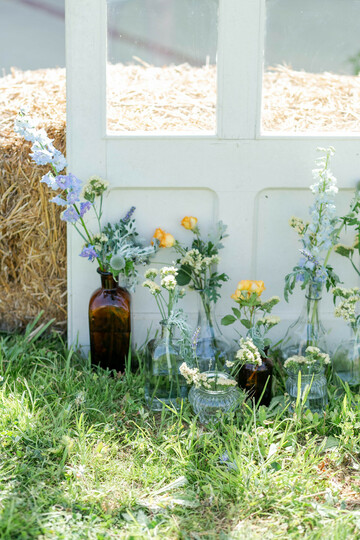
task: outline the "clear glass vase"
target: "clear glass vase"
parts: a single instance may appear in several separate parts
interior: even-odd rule
[[[350,333],[349,338],[342,341],[335,351],[332,357],[332,364],[335,378],[340,386],[341,382],[336,377],[340,378],[343,383],[347,383],[351,386],[356,386],[360,385],[360,329],[350,325]]]
[[[196,352],[198,367],[201,372],[217,370],[218,371],[228,371],[225,364],[226,360],[231,360],[233,349],[230,344],[223,336],[217,323],[215,312],[215,306],[214,302],[210,300],[205,290],[198,290],[198,317],[197,324],[198,332],[197,337]]]
[[[229,386],[221,386],[217,389],[206,389],[202,387],[198,387],[192,386],[189,392],[189,401],[195,414],[197,414],[201,423],[205,424],[216,419],[217,413],[227,413],[235,410],[241,402],[241,390],[236,386],[231,385]],[[210,371],[206,372],[209,382],[216,388],[216,384],[215,382],[218,377],[222,377],[231,380],[229,373]]]
[[[174,325],[164,320],[160,322],[161,328],[161,332],[160,337],[150,340],[147,346],[146,355],[146,373],[145,396],[147,404],[152,411],[162,411],[164,404],[175,407],[177,410],[181,405],[181,400],[187,397],[187,385],[185,379],[180,373],[179,368],[183,361],[180,355],[177,341],[174,337]]]
[[[289,395],[291,405],[289,410],[293,411],[298,395],[298,383],[299,371],[301,374],[301,401],[307,392],[308,392],[304,406],[312,412],[323,413],[328,402],[327,395],[327,383],[324,371],[324,367],[319,365],[312,366],[302,366],[301,369],[291,369],[287,370],[288,377],[286,381],[286,391]]]
[[[326,331],[320,319],[319,308],[321,300],[322,286],[317,283],[310,283],[307,287],[305,295],[305,301],[299,318],[294,323],[290,325],[280,346],[281,358],[284,363],[288,357],[296,355],[305,356],[305,351],[308,346],[313,346],[317,347],[323,352],[328,352],[328,348],[326,340]]]

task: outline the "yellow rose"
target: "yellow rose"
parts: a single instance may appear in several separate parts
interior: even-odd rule
[[[186,216],[182,219],[181,224],[185,229],[190,230],[194,230],[197,224],[198,220],[196,217],[190,216]]]
[[[173,246],[175,242],[175,238],[169,233],[167,233],[163,230],[161,228],[157,228],[154,233],[153,238],[159,240],[159,247],[171,247]]]
[[[247,291],[249,296],[253,293],[255,292],[259,297],[265,289],[264,282],[262,281],[247,280],[243,280],[238,283],[237,290],[235,291],[235,295],[232,295],[232,298],[236,300],[236,299],[240,298],[241,294],[240,295],[241,291]]]

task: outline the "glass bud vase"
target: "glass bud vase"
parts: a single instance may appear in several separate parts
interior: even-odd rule
[[[350,331],[351,333],[348,339],[341,342],[335,351],[332,357],[332,363],[335,379],[339,378],[344,383],[348,383],[351,387],[360,385],[360,328],[355,328],[350,324]],[[340,385],[341,384],[339,380],[335,381]]]
[[[304,405],[312,412],[321,414],[323,413],[328,401],[327,396],[327,383],[324,371],[324,367],[319,365],[314,366],[302,366],[301,369],[292,369],[287,370],[288,377],[286,381],[286,391],[289,395],[290,403],[290,411],[294,411],[294,403],[296,403],[298,392],[298,382],[299,372],[301,372],[301,401],[306,392],[308,392],[307,398]]]
[[[305,295],[305,301],[299,318],[294,323],[290,325],[280,347],[281,358],[284,363],[288,357],[296,355],[305,356],[305,351],[308,346],[313,346],[317,347],[323,352],[328,353],[328,347],[326,341],[326,332],[320,319],[319,312],[319,308],[321,300],[321,296],[322,286],[316,283],[310,283],[307,287]]]
[[[225,364],[226,360],[231,360],[232,349],[230,343],[226,341],[220,330],[216,320],[215,311],[215,304],[209,298],[204,290],[198,290],[198,311],[196,352],[198,367],[201,372],[217,370],[218,371],[228,371]]]
[[[130,312],[130,295],[126,288],[120,287],[114,279],[112,274],[108,272],[104,272],[99,269],[97,270],[101,277],[101,287],[92,294],[89,304],[89,319],[90,341],[91,360],[92,364],[120,372],[124,372],[126,359],[129,351],[131,325]]]
[[[218,413],[227,413],[237,409],[241,401],[241,390],[236,386],[231,385],[227,386],[221,386],[220,389],[206,389],[203,387],[196,387],[193,385],[189,392],[189,401],[195,414],[197,414],[201,423],[205,424],[215,420]],[[229,373],[210,371],[206,372],[209,382],[215,381],[217,377],[221,376],[222,378],[231,379]]]
[[[237,380],[239,385],[247,394],[247,398],[253,400],[257,404],[268,406],[270,405],[272,394],[272,386],[273,364],[271,359],[266,357],[262,357],[262,364],[260,367],[250,363],[244,364],[240,369]]]
[[[146,352],[146,373],[145,396],[147,404],[152,411],[161,411],[165,404],[179,409],[181,405],[181,400],[187,397],[187,384],[184,378],[180,373],[179,368],[183,361],[180,355],[177,341],[174,337],[174,325],[164,320],[160,322],[161,328],[161,332],[160,337],[150,340],[147,345]]]

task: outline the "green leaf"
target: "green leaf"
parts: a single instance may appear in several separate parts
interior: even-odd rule
[[[232,310],[236,318],[237,317],[239,320],[241,316],[240,310],[236,308],[232,307]]]
[[[232,315],[227,315],[221,319],[221,324],[225,326],[233,324],[237,319]]]
[[[191,280],[191,270],[189,266],[185,265],[181,266],[176,277],[177,284],[180,286],[184,286],[189,284]]]
[[[249,320],[245,319],[241,319],[240,321],[243,325],[244,326],[246,327],[244,328],[250,329],[251,327],[251,322]]]

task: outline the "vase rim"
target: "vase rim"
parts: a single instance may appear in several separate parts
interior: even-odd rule
[[[101,270],[99,266],[97,269],[97,273],[98,273],[102,276],[112,276],[114,275],[110,272]]]

